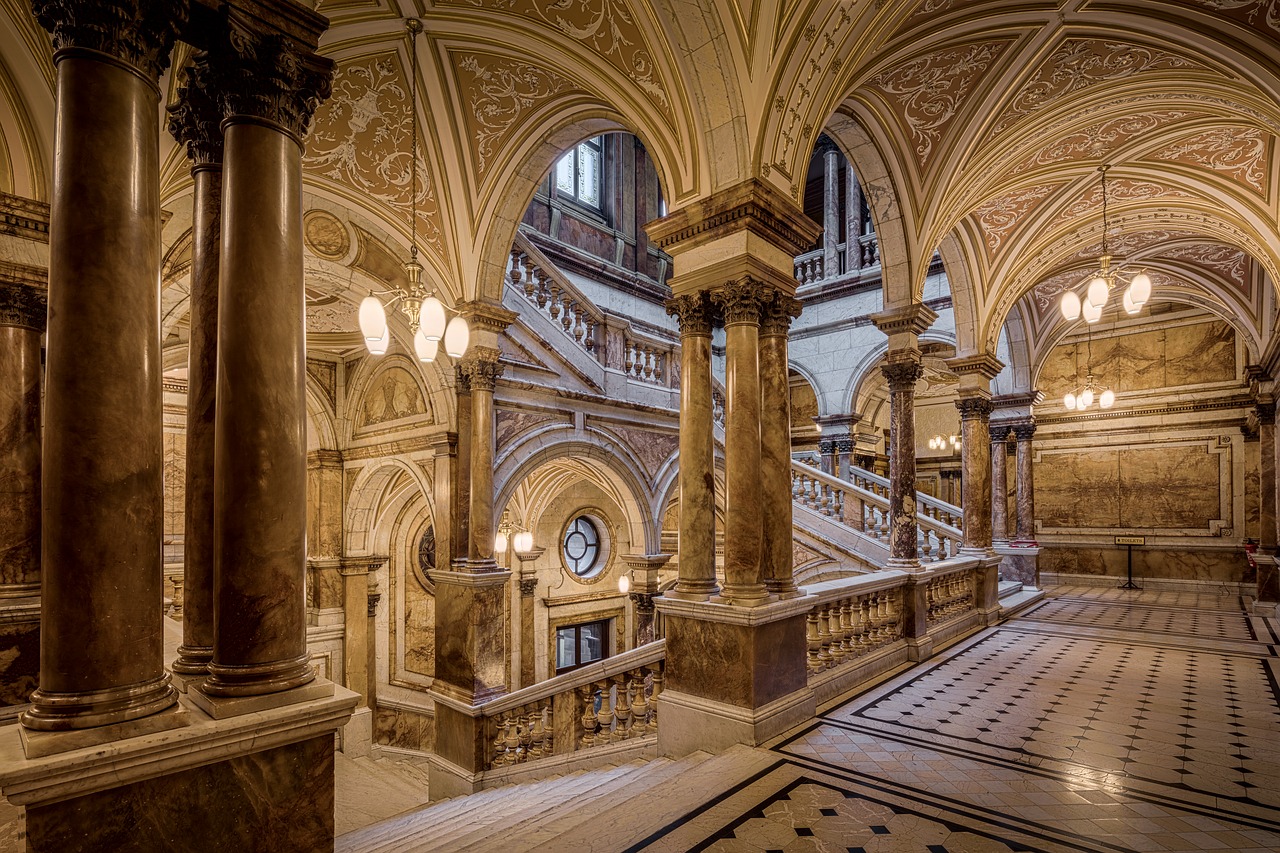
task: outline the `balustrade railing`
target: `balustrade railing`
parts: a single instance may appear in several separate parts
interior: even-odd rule
[[[848,252],[848,242],[838,244],[836,255],[840,266],[834,269],[825,269],[825,250],[821,248],[797,256],[794,261],[794,277],[800,286],[854,274],[870,267],[880,267],[880,257],[877,236],[873,233],[858,237],[854,253]]]
[[[663,686],[666,642],[660,640],[496,699],[482,706],[485,742],[492,745],[485,770],[497,770],[561,754],[570,753],[656,734],[658,723],[658,705]]]
[[[928,581],[926,588],[927,624],[932,629],[972,610],[976,607],[975,578],[972,569],[966,567],[957,569],[951,572],[941,574]]]
[[[792,461],[792,488],[793,500],[888,547],[890,537],[888,481],[856,468],[853,482],[843,481],[802,462]],[[922,499],[928,496],[917,494],[917,545],[920,562],[927,564],[945,560],[956,555],[962,543],[962,531],[952,523],[958,520],[951,512],[938,508],[951,506],[935,501],[927,503]]]
[[[916,492],[918,513],[949,527],[960,529],[963,519],[963,509],[922,492]],[[850,466],[849,473],[849,480],[860,488],[870,491],[887,499],[889,492],[889,480],[866,469]]]
[[[867,655],[903,637],[904,625],[901,587],[864,592],[850,589],[837,589],[825,596],[820,596],[820,601],[807,616],[808,672],[814,674]]]

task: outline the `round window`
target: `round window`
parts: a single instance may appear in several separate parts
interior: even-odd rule
[[[587,577],[599,570],[600,539],[598,530],[594,522],[586,516],[580,516],[569,524],[566,529],[562,546],[563,557],[566,565],[578,577]]]

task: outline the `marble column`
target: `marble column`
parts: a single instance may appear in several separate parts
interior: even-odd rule
[[[457,423],[456,462],[451,479],[453,489],[449,503],[452,522],[450,526],[452,550],[438,552],[444,557],[439,561],[441,566],[452,566],[456,560],[468,558],[470,538],[471,452],[473,431],[471,382],[469,374],[464,366],[458,364],[455,368],[455,378],[457,398]]]
[[[1277,569],[1274,559],[1277,553],[1277,493],[1280,489],[1277,477],[1276,407],[1275,401],[1268,399],[1258,403],[1256,407],[1258,422],[1260,465],[1259,547],[1257,557],[1256,598],[1260,601],[1276,601],[1278,596]]]
[[[280,693],[307,684],[316,677],[307,652],[304,590],[306,566],[306,439],[304,290],[302,235],[302,143],[312,112],[330,92],[333,63],[280,37],[260,35],[233,13],[230,38],[208,59],[224,116],[224,158],[216,396],[214,485],[215,637],[209,677],[198,689],[208,696],[224,698]]]
[[[503,369],[499,361],[499,350],[474,346],[462,366],[468,377],[471,394],[471,419],[468,560],[473,563],[494,563],[494,544],[495,540],[493,470],[495,434],[494,389]]]
[[[851,272],[862,268],[862,253],[861,238],[864,228],[862,213],[862,194],[857,176],[852,164],[846,162],[846,271]]]
[[[1007,440],[1012,429],[1005,423],[989,427],[990,435],[992,509],[991,520],[993,543],[1004,544],[1009,540],[1008,521],[1007,445]]]
[[[372,707],[371,687],[374,680],[371,676],[373,671],[370,666],[370,575],[379,568],[380,561],[356,558],[343,560],[340,569],[343,581],[344,629],[344,666],[345,686],[360,695],[359,706]]]
[[[0,607],[7,601],[38,595],[40,590],[41,522],[41,439],[40,408],[41,386],[41,334],[45,327],[47,310],[45,291],[28,285],[0,280]]]
[[[800,592],[793,578],[793,501],[791,489],[790,401],[788,371],[788,331],[792,318],[800,316],[801,306],[798,300],[776,292],[764,308],[759,335],[759,363],[761,394],[761,499],[763,514],[762,577],[768,592],[781,598],[796,597]]]
[[[905,351],[890,354],[889,362],[880,368],[888,382],[890,393],[890,448],[889,469],[890,491],[890,567],[919,570],[915,490],[916,476],[914,410],[914,393],[916,384],[923,374],[918,352]]]
[[[720,591],[716,580],[715,549],[715,494],[711,356],[712,308],[705,291],[673,298],[667,304],[667,312],[678,319],[681,338],[681,361],[679,453],[679,488],[680,498],[677,585],[665,595],[690,600],[705,600]]]
[[[131,2],[88,4],[39,0],[33,4],[38,22],[53,34],[56,93],[50,245],[46,404],[43,451],[42,622],[40,683],[21,722],[33,730],[80,729],[135,720],[173,706],[177,696],[163,665],[162,594],[162,413],[159,321],[160,219],[158,188],[159,77],[167,64],[181,10],[177,5]]]
[[[209,89],[207,57],[199,58],[188,71],[187,83],[179,92],[179,102],[170,108],[169,132],[187,148],[194,185],[189,329],[184,534],[184,587],[183,640],[171,670],[180,676],[199,677],[206,675],[213,656],[214,539],[213,520],[214,441],[217,362],[218,297],[220,261],[223,138],[220,124],[222,116]]]
[[[825,136],[820,138],[818,148],[823,153],[824,174],[823,223],[824,228],[823,243],[823,278],[834,278],[841,274],[839,249],[840,221],[839,213],[840,157],[839,151],[831,140]]]
[[[535,683],[535,640],[534,623],[536,606],[535,596],[538,583],[535,571],[527,577],[522,565],[521,576],[519,580],[520,640],[519,681],[512,687],[518,689]]]
[[[962,551],[987,554],[992,547],[992,476],[989,419],[992,408],[990,399],[982,396],[963,397],[955,402],[961,417],[961,427],[963,538]]]
[[[1012,429],[1017,443],[1016,458],[1016,539],[1021,542],[1035,542],[1034,521],[1033,445],[1032,440],[1036,427],[1034,421],[1013,424]]]
[[[726,467],[725,527],[725,583],[721,594],[728,603],[753,607],[768,600],[762,569],[764,513],[762,503],[761,438],[760,323],[762,311],[771,294],[757,281],[744,277],[713,292],[712,298],[723,313],[726,338],[726,381],[725,457]]]

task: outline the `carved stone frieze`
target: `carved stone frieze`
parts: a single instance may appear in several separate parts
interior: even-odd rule
[[[55,51],[78,48],[91,50],[106,54],[139,69],[150,79],[157,80],[168,66],[173,45],[187,18],[188,3],[169,0],[107,0],[89,3],[72,0],[33,0],[32,7],[39,24],[52,34]]]
[[[706,292],[698,292],[668,299],[665,304],[667,315],[675,316],[682,336],[711,336],[715,312]]]
[[[47,296],[45,291],[26,285],[0,280],[0,326],[14,326],[41,331],[45,330],[47,319]]]
[[[228,11],[226,38],[209,55],[212,83],[216,90],[225,117],[251,117],[278,125],[301,142],[317,108],[332,92],[334,63],[293,39],[277,33],[264,34],[251,21],[234,11]]]
[[[187,71],[186,82],[178,90],[178,102],[169,107],[168,132],[180,143],[185,145],[188,157],[195,165],[221,164],[223,153],[223,135],[220,127],[222,115],[210,84],[211,72],[206,51],[200,51]]]

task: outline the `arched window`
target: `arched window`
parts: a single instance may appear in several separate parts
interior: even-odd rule
[[[571,522],[566,529],[562,545],[562,552],[565,565],[578,577],[588,577],[599,571],[600,543],[599,531],[594,522],[586,516],[579,516]]]
[[[556,189],[560,198],[567,198],[598,211],[602,209],[603,137],[599,136],[580,143],[563,156],[556,164],[554,171]]]

